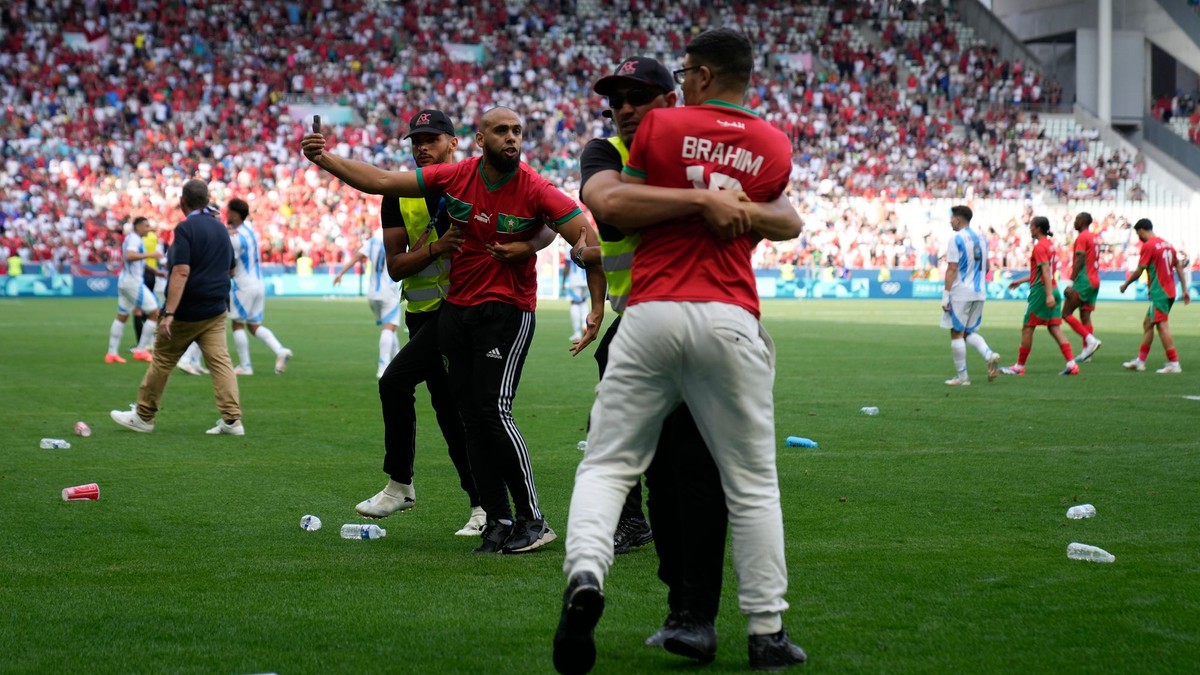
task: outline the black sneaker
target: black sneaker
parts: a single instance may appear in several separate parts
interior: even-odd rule
[[[595,662],[596,656],[593,631],[602,614],[604,606],[604,596],[597,577],[588,571],[572,575],[564,593],[563,606],[553,643],[553,660],[556,671],[564,675],[580,675],[590,672]]]
[[[618,524],[614,537],[614,554],[625,554],[633,549],[647,544],[653,541],[653,533],[645,518],[623,518]]]
[[[681,612],[673,631],[664,641],[663,646],[668,652],[696,660],[702,663],[711,663],[715,658],[717,647],[717,638],[713,621],[702,619],[688,612]]]
[[[481,538],[483,543],[473,551],[477,553],[499,553],[512,534],[514,527],[510,520],[487,520]]]
[[[543,519],[535,520],[518,520],[510,538],[503,546],[502,552],[506,554],[526,553],[537,549],[555,540],[557,537],[553,530],[546,525]]]
[[[763,635],[748,635],[749,663],[751,670],[781,670],[796,665],[805,663],[807,658],[803,649],[791,642],[785,630],[781,630],[775,634]]]

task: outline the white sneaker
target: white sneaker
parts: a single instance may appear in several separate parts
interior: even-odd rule
[[[1103,345],[1102,341],[1097,338],[1093,338],[1084,348],[1080,354],[1076,359],[1076,363],[1089,361],[1094,353]]]
[[[947,380],[945,382],[946,385],[955,386],[969,386],[971,383],[969,378],[965,378],[960,376],[955,377]]]
[[[1156,373],[1163,374],[1169,374],[1182,373],[1181,365],[1176,361],[1172,362],[1167,362],[1164,367],[1155,371]]]
[[[114,410],[109,414],[113,420],[120,425],[136,432],[145,433],[149,433],[153,431],[155,426],[154,422],[148,422],[142,419],[135,410],[124,411]]]
[[[987,365],[988,381],[991,382],[995,380],[1000,373],[1000,367],[999,365],[1001,357],[999,353],[993,352],[987,361]]]
[[[245,436],[244,428],[240,419],[231,424],[226,423],[223,419],[218,419],[216,426],[205,432],[210,435],[226,435]]]
[[[486,524],[486,514],[482,507],[476,506],[472,508],[471,516],[462,529],[455,532],[455,536],[474,537],[480,537]]]
[[[1145,366],[1144,362],[1139,359],[1135,359],[1128,361],[1124,362],[1122,365],[1124,368],[1141,372],[1145,370]]]
[[[388,486],[369,499],[361,502],[355,507],[356,512],[363,517],[375,519],[384,518],[394,513],[412,509],[415,505],[415,491],[412,485],[405,485],[389,479]]]
[[[235,375],[244,376],[251,376],[254,374],[251,366],[245,365],[239,365],[233,368],[233,372]]]
[[[275,372],[277,375],[285,372],[288,366],[289,360],[293,356],[293,352],[289,349],[285,349],[277,355],[275,362]]]
[[[382,364],[378,366],[376,376],[377,379],[381,379],[387,369],[387,365]]]
[[[178,362],[177,367],[186,373],[191,375],[198,376],[201,374],[199,367],[193,362],[189,360],[182,360]]]

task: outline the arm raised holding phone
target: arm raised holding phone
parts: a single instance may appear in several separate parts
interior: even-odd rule
[[[414,198],[425,196],[417,179],[417,172],[411,171],[396,172],[384,170],[364,162],[342,158],[326,151],[325,138],[319,131],[320,117],[314,115],[313,126],[314,130],[302,138],[302,149],[305,156],[316,165],[355,189],[366,193],[398,198],[403,197]]]

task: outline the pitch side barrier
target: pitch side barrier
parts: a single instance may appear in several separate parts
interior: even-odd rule
[[[912,279],[913,270],[895,269],[881,275],[879,270],[854,270],[845,278],[785,278],[778,269],[756,271],[758,292],[761,298],[815,299],[900,299],[941,300],[944,284],[939,280]],[[116,297],[118,277],[104,273],[79,275],[42,273],[37,264],[25,265],[31,273],[0,277],[0,298],[21,297]],[[309,275],[301,275],[288,271],[271,272],[263,275],[267,295],[274,297],[362,297],[366,291],[366,278],[361,275],[347,275],[337,287],[332,282],[336,271],[322,266]],[[1118,292],[1124,277],[1120,272],[1104,272],[1102,276],[1099,301],[1147,301],[1146,285],[1138,281],[1125,295]],[[988,300],[1026,300],[1028,293],[1027,284],[1011,291],[1007,287],[1013,276],[1008,272],[1004,272],[987,285]],[[555,275],[539,273],[539,298],[561,298],[561,282]],[[1200,298],[1200,286],[1194,278],[1189,285],[1191,295]]]

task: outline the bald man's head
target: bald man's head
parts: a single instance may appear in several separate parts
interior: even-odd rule
[[[519,167],[523,132],[523,121],[517,113],[509,108],[498,106],[487,111],[481,116],[479,128],[476,135],[476,144],[484,150],[484,163],[503,173],[511,173]]]

